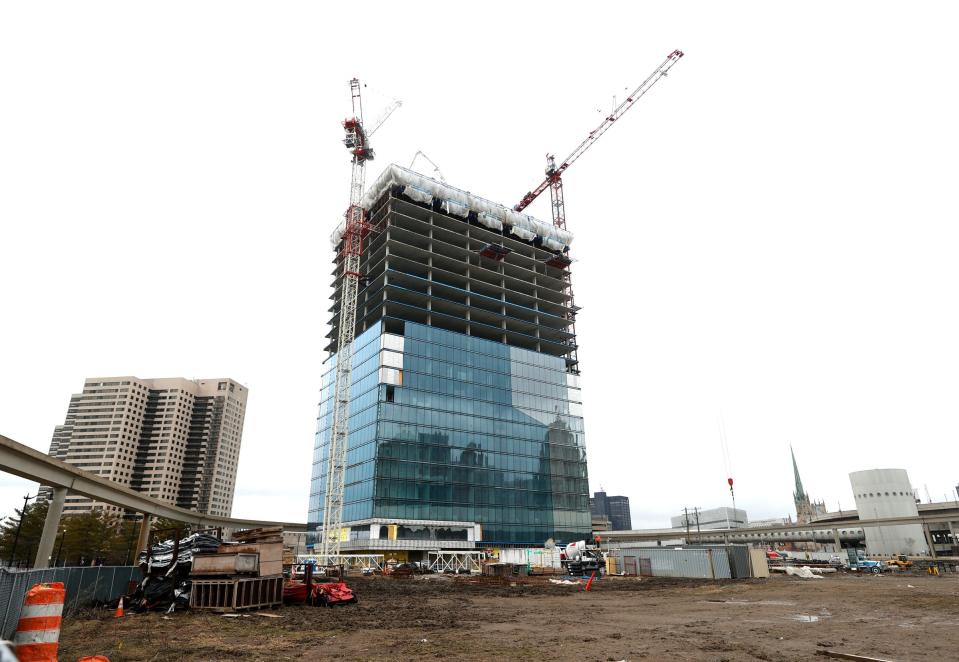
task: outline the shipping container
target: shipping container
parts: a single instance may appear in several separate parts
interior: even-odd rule
[[[749,546],[741,544],[720,545],[704,544],[695,544],[691,545],[684,545],[683,549],[702,549],[723,550],[728,556],[730,567],[730,573],[732,578],[747,578],[753,576],[750,560]]]
[[[627,548],[613,551],[609,555],[613,557],[613,565],[617,570],[629,575],[651,576],[656,577],[715,578],[731,578],[729,558],[725,549],[693,549]]]

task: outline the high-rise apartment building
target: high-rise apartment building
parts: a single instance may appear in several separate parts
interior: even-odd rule
[[[590,535],[587,474],[569,264],[566,252],[572,237],[564,230],[394,165],[380,176],[363,198],[372,229],[364,245],[353,357],[348,451],[341,551],[430,549],[579,540]],[[331,355],[323,374],[308,518],[313,535],[322,527],[342,279],[340,238],[334,234],[337,251],[329,351]]]
[[[618,531],[631,530],[631,516],[628,496],[609,496],[605,491],[595,492],[590,501],[591,515],[600,517],[604,516],[608,518],[612,530]]]
[[[177,506],[210,514],[228,516],[231,512],[248,390],[230,378],[191,380],[179,378],[145,379],[126,377],[87,378],[82,393],[72,395],[64,424],[55,428],[49,454],[74,466]],[[119,508],[83,497],[67,495],[65,509],[67,513],[85,512],[95,508],[117,513]]]

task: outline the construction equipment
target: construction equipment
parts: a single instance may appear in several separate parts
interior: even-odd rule
[[[554,225],[562,229],[566,228],[565,210],[563,194],[562,175],[585,151],[634,105],[657,82],[664,77],[676,62],[685,54],[681,51],[675,49],[661,65],[620,104],[574,149],[572,153],[557,165],[554,155],[547,155],[546,178],[534,189],[526,194],[514,208],[515,211],[521,211],[534,201],[546,188],[550,188],[553,220]]]
[[[355,78],[350,81],[353,116],[343,121],[345,133],[344,143],[352,156],[352,169],[350,203],[345,215],[345,223],[342,235],[342,280],[337,337],[335,378],[333,392],[332,417],[328,455],[321,550],[324,563],[332,563],[340,552],[340,531],[342,527],[343,501],[347,455],[351,376],[356,316],[356,305],[361,278],[360,267],[364,239],[371,231],[366,212],[360,204],[365,184],[366,163],[375,157],[368,139],[402,102],[394,101],[368,132],[364,126],[360,81]]]
[[[905,555],[899,555],[894,555],[890,560],[886,561],[886,566],[896,567],[902,570],[912,569],[914,563]]]
[[[429,164],[433,166],[434,172],[442,182],[446,182],[445,178],[436,163],[435,163],[422,151],[418,150],[415,154],[410,164],[409,168],[412,169],[418,157],[421,157],[426,160]]]
[[[333,607],[337,605],[352,604],[358,602],[352,590],[348,585],[342,582],[317,583],[292,580],[284,585],[282,598],[284,603],[307,603],[313,605]]]
[[[858,549],[847,549],[848,561],[848,570],[855,572],[869,572],[877,574],[882,572],[884,565],[881,561],[866,559],[862,551]]]
[[[605,558],[599,546],[588,544],[584,539],[567,545],[560,555],[560,562],[570,576],[581,576],[591,573],[602,575],[605,568]]]

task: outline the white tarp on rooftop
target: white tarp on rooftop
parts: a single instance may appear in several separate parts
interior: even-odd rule
[[[447,211],[465,217],[464,210],[477,212],[479,222],[486,227],[497,230],[507,226],[513,235],[529,241],[538,236],[543,240],[543,246],[552,251],[562,251],[569,247],[573,238],[571,233],[523,213],[516,212],[511,209],[394,164],[390,164],[367,189],[360,204],[366,210],[392,185],[401,185],[417,193],[413,198],[427,203],[431,197],[452,203],[444,206]],[[338,226],[331,237],[332,247],[337,247],[345,229],[345,218]]]

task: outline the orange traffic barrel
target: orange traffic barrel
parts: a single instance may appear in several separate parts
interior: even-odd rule
[[[35,584],[26,594],[17,629],[13,639],[16,654],[20,662],[56,662],[57,658],[61,618],[65,597],[65,588],[62,582]]]

